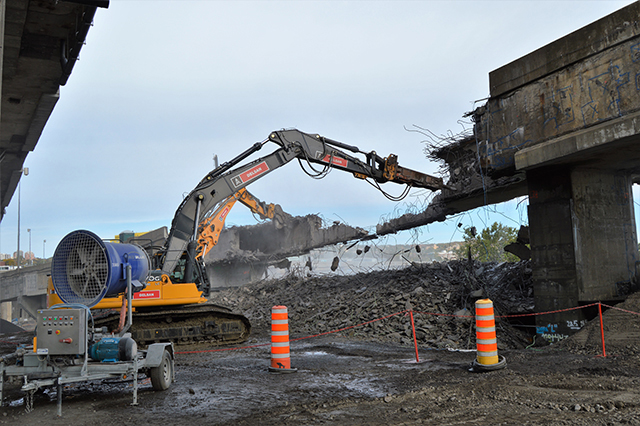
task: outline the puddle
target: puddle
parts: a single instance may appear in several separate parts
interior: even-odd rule
[[[338,392],[342,394],[347,390],[353,394],[345,396],[366,397],[382,397],[386,395],[386,390],[381,388],[369,377],[359,378],[355,378],[351,375],[345,374],[327,374],[318,379],[312,379],[300,385],[301,390],[309,390],[323,394],[330,394]]]
[[[320,351],[316,351],[312,352],[304,352],[300,355],[307,356],[321,356],[330,355],[326,352]]]

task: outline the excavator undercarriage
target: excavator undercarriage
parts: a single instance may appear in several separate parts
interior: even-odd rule
[[[229,308],[207,302],[202,304],[164,307],[142,308],[137,308],[133,315],[133,324],[130,330],[133,339],[142,347],[153,343],[170,341],[176,344],[206,343],[213,346],[238,344],[244,342],[250,334],[251,325],[248,319],[242,315],[233,313]],[[106,310],[94,315],[96,327],[106,327],[110,330],[117,329],[120,319],[120,312],[116,310]]]

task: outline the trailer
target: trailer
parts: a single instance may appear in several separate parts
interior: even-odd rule
[[[149,260],[145,251],[136,245],[106,243],[90,231],[75,231],[64,237],[55,252],[52,264],[52,278],[57,291],[64,302],[47,309],[38,310],[37,324],[33,345],[18,348],[14,353],[0,357],[0,405],[3,400],[5,382],[22,382],[21,390],[26,392],[25,407],[27,411],[33,410],[33,396],[40,388],[57,387],[57,415],[62,416],[62,392],[65,385],[82,382],[112,380],[131,380],[133,384],[133,405],[137,405],[138,377],[143,374],[150,378],[153,389],[161,391],[168,389],[175,378],[173,343],[161,342],[151,344],[144,350],[140,350],[128,330],[131,325],[132,311],[131,304],[132,294],[144,288],[144,282],[149,269]],[[123,293],[127,294],[121,311],[122,326],[118,333],[109,333],[106,328],[94,326],[91,308],[104,297]]]

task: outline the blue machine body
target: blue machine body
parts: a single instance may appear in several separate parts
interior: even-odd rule
[[[119,337],[110,337],[102,339],[96,343],[90,346],[89,356],[93,359],[98,361],[109,362],[114,362],[119,361]]]
[[[105,337],[90,346],[89,351],[89,356],[96,361],[107,362],[129,361],[134,359],[137,353],[137,345],[134,340],[129,337]]]
[[[127,287],[126,272],[127,266],[131,266],[131,278],[134,289],[138,291],[144,288],[150,264],[146,251],[137,245],[105,242],[92,232],[84,230],[78,230],[70,233],[62,239],[55,251],[52,262],[52,282],[58,296],[66,303],[77,303],[92,307],[105,297],[111,297],[123,293]]]

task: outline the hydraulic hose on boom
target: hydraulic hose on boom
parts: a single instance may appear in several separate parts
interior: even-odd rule
[[[168,238],[162,250],[161,270],[170,275],[185,250],[195,258],[198,226],[204,217],[210,214],[221,202],[257,180],[264,177],[276,169],[295,159],[308,164],[317,176],[322,176],[330,169],[334,168],[352,173],[357,178],[370,180],[380,190],[379,183],[392,182],[436,191],[445,187],[442,179],[402,167],[398,163],[395,155],[384,158],[378,156],[375,151],[365,152],[356,147],[315,134],[308,134],[295,129],[273,131],[265,141],[256,143],[250,148],[231,160],[224,163],[205,176],[184,200],[176,211]],[[242,165],[241,162],[262,148],[269,141],[279,146],[275,151],[268,155]],[[347,150],[355,154],[364,154],[364,161],[341,150]],[[322,165],[323,169],[319,171],[313,168],[312,163]]]

